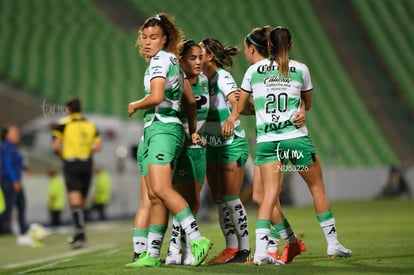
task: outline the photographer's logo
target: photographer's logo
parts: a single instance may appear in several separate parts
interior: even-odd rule
[[[44,117],[58,115],[62,115],[62,116],[66,115],[66,107],[62,105],[57,105],[53,103],[48,103],[46,99],[44,99],[41,106],[42,113]]]
[[[280,149],[280,143],[278,143],[276,150],[275,149],[278,159],[278,161],[282,161],[286,159],[286,160],[291,159],[299,159],[304,158],[303,151],[299,150],[294,150],[288,149],[286,150]]]
[[[288,149],[281,149],[280,147],[280,143],[278,143],[275,151],[277,156],[278,161],[282,161],[282,164],[278,166],[277,171],[286,172],[304,171],[308,171],[309,169],[307,166],[303,165],[284,165],[285,161],[293,161],[293,163],[297,163],[297,161],[304,158],[304,154],[302,150]]]

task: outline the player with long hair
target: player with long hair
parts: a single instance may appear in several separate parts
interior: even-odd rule
[[[204,143],[200,144],[192,144],[190,141],[190,132],[186,112],[180,112],[180,117],[183,122],[186,138],[184,149],[181,153],[178,160],[174,175],[173,186],[188,202],[194,216],[197,214],[200,204],[200,193],[204,180],[206,172],[206,150]],[[202,73],[203,61],[203,55],[200,46],[193,40],[184,40],[180,52],[179,61],[190,85],[196,101],[197,113],[197,123],[196,132],[203,138],[204,127],[209,107],[208,78]],[[191,265],[193,260],[190,243],[182,235],[182,230],[177,220],[173,217],[172,231],[169,249],[165,264],[178,264]]]
[[[137,156],[137,163],[141,174],[139,186],[140,186],[140,198],[138,206],[133,221],[132,235],[133,251],[134,251],[133,255],[132,262],[135,262],[140,256],[142,254],[146,252],[148,247],[148,234],[149,220],[151,208],[151,202],[149,198],[148,191],[145,179],[148,175],[144,172],[142,160],[143,156],[143,152],[145,151],[144,137],[142,136],[138,145],[136,156]]]
[[[160,250],[168,223],[168,210],[173,214],[185,232],[191,244],[194,257],[193,265],[197,266],[205,260],[211,247],[211,241],[201,235],[196,221],[187,202],[172,186],[172,179],[176,161],[184,145],[184,135],[182,123],[178,116],[181,100],[184,90],[184,78],[177,59],[179,44],[182,40],[182,32],[175,24],[173,18],[165,13],[160,13],[146,20],[140,29],[137,41],[140,53],[149,61],[144,78],[145,96],[141,99],[128,104],[128,115],[132,116],[137,110],[146,110],[144,117],[144,142],[145,146],[142,159],[144,174],[148,174],[145,180],[148,188],[148,192],[151,202],[151,211],[148,236],[148,249],[134,262],[127,265],[131,267],[146,267],[161,266]],[[196,115],[194,110],[190,124],[192,142],[197,143],[201,139],[195,131]],[[194,96],[191,96],[194,104]]]
[[[222,125],[230,115],[233,107],[237,101],[237,84],[232,76],[224,67],[230,68],[233,63],[231,57],[240,53],[236,47],[226,47],[218,40],[211,38],[201,40],[200,45],[203,51],[204,62],[203,71],[209,80],[210,108],[208,113],[205,131],[207,144],[207,179],[218,213],[220,226],[226,242],[226,248],[222,250],[218,256],[210,261],[210,263],[245,262],[250,255],[247,213],[239,197],[245,171],[244,167],[248,157],[248,146],[244,130],[239,121],[237,121],[234,133],[228,136],[223,136],[221,132]]]
[[[254,40],[250,33],[245,40],[245,54],[251,65],[245,74],[241,88],[240,101],[234,116],[230,118],[223,131],[229,131],[234,120],[238,118],[244,105],[248,102],[249,96],[253,95],[256,114],[257,150],[255,163],[260,169],[260,174],[263,190],[256,222],[256,250],[253,262],[260,264],[268,253],[268,243],[271,220],[282,220],[276,227],[281,226],[290,228],[289,224],[283,217],[282,212],[277,213],[282,175],[284,165],[288,160],[293,164],[307,184],[313,197],[317,218],[323,230],[328,244],[327,253],[329,257],[348,257],[352,256],[352,251],[342,246],[337,239],[335,220],[325,193],[320,164],[316,155],[316,151],[308,134],[306,125],[299,127],[295,121],[297,114],[303,112],[303,108],[309,109],[311,105],[311,92],[313,88],[308,68],[304,63],[288,58],[292,43],[290,30],[283,27],[278,27],[271,30],[268,44],[270,58],[262,58],[256,59],[250,54],[248,41]],[[285,263],[290,262],[294,257],[302,252],[299,239],[294,235],[293,230],[289,230],[286,235],[279,230],[281,236],[289,242],[284,248],[281,260]]]

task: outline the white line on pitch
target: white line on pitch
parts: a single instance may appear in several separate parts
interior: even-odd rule
[[[1,270],[25,266],[28,265],[36,264],[44,262],[58,259],[63,258],[70,257],[102,249],[111,248],[115,246],[114,244],[103,244],[105,245],[101,245],[90,247],[85,248],[64,253],[48,257],[23,262],[2,266],[0,269]]]

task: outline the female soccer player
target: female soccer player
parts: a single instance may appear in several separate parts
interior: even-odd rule
[[[217,39],[207,38],[199,42],[203,52],[204,63],[203,70],[209,81],[210,109],[208,113],[205,131],[207,144],[207,180],[218,211],[220,226],[226,241],[226,248],[214,259],[209,263],[245,262],[250,254],[247,214],[239,196],[244,174],[244,168],[248,155],[248,146],[244,130],[237,120],[234,134],[224,137],[221,133],[222,124],[226,121],[237,101],[236,96],[237,84],[229,72],[223,68],[232,66],[231,56],[238,54],[239,50],[234,47],[225,47]]]
[[[175,171],[174,178],[174,189],[178,191],[188,202],[194,216],[197,214],[200,204],[200,193],[204,180],[206,172],[206,150],[203,143],[194,145],[190,141],[190,134],[187,116],[185,112],[180,112],[180,117],[183,122],[186,138],[186,142],[184,148],[179,157]],[[204,126],[209,108],[209,104],[208,81],[206,76],[202,74],[203,60],[202,50],[198,44],[193,40],[185,40],[180,50],[179,61],[185,74],[187,79],[191,85],[192,91],[195,97],[197,109],[197,124],[196,130],[203,139]],[[166,264],[181,264],[190,265],[193,259],[188,240],[183,242],[184,248],[182,244],[181,235],[182,230],[177,220],[173,218],[172,232],[169,250],[166,260]]]
[[[178,116],[180,102],[184,88],[184,80],[176,57],[178,52],[178,46],[182,39],[182,34],[168,14],[161,13],[146,20],[140,30],[137,42],[141,53],[149,62],[144,78],[145,97],[128,105],[128,115],[132,116],[137,110],[145,109],[144,122],[144,138],[145,150],[143,154],[143,164],[144,174],[148,173],[146,181],[151,202],[151,211],[148,238],[148,247],[147,252],[141,254],[137,261],[128,265],[134,267],[151,267],[160,265],[160,249],[168,222],[168,209],[175,217],[191,242],[194,259],[193,265],[197,266],[203,262],[206,257],[211,246],[211,241],[201,235],[198,226],[188,205],[184,198],[172,188],[172,180],[175,162],[184,145],[184,137],[182,123]],[[192,142],[197,143],[199,138],[198,134],[194,132],[194,125],[192,122]]]
[[[137,163],[139,167],[141,175],[140,184],[140,198],[138,207],[133,221],[132,236],[133,249],[134,251],[133,255],[132,262],[134,262],[138,259],[140,255],[146,252],[148,247],[148,234],[149,220],[151,208],[151,202],[149,198],[147,186],[145,180],[147,174],[144,174],[143,163],[142,164],[143,153],[145,150],[144,137],[142,137],[138,146],[137,155]],[[128,267],[131,264],[127,264]]]
[[[331,257],[348,257],[352,256],[352,251],[342,246],[337,239],[335,221],[325,193],[320,164],[314,147],[308,134],[306,126],[299,127],[293,122],[298,112],[302,112],[301,98],[308,110],[311,105],[311,97],[312,85],[309,71],[306,65],[295,60],[289,59],[289,53],[292,44],[290,31],[283,27],[276,27],[269,33],[269,47],[270,59],[263,58],[255,59],[249,52],[249,45],[246,41],[254,42],[251,33],[245,38],[245,55],[252,65],[245,74],[241,88],[240,105],[235,113],[240,114],[242,106],[247,103],[249,96],[253,94],[256,113],[257,148],[255,164],[259,166],[261,179],[263,186],[263,195],[256,222],[256,250],[253,262],[260,264],[262,259],[267,255],[267,239],[269,235],[272,212],[279,204],[278,200],[280,189],[283,166],[286,160],[290,160],[306,182],[313,197],[315,210],[328,244],[327,254]],[[294,245],[294,235],[292,230],[287,236],[290,244],[285,247],[281,260],[286,263],[290,261],[301,252],[300,245]],[[288,223],[282,219],[282,224],[289,228]],[[237,115],[229,119],[230,123],[236,119]],[[281,212],[277,216],[282,217]]]

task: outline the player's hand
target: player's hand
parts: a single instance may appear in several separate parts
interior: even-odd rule
[[[237,89],[234,93],[236,101],[238,101],[240,97],[241,90],[242,89],[238,88]]]
[[[13,187],[15,191],[16,192],[20,192],[22,191],[22,187],[20,183],[21,182],[15,182],[13,183]]]
[[[202,146],[204,147],[205,146],[205,142],[204,141],[200,136],[198,133],[192,133],[191,136],[191,140],[192,144]]]
[[[133,102],[132,102],[128,104],[128,116],[131,117],[136,111],[135,107],[134,106]]]
[[[299,128],[305,125],[306,120],[306,116],[305,112],[301,111],[300,111],[296,113],[294,117],[292,122],[295,126]]]
[[[222,127],[222,136],[226,139],[230,138],[233,135],[234,131],[234,126],[235,120],[231,114],[229,117],[224,123]]]

